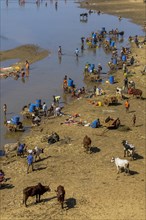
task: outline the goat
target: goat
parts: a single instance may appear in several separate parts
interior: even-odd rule
[[[63,186],[59,185],[57,188],[56,192],[57,194],[57,198],[58,200],[61,204],[61,208],[63,209],[64,200],[65,198],[65,191]]]
[[[4,149],[6,157],[8,156],[8,154],[15,151],[15,153],[19,145],[19,142],[15,142],[17,143],[12,143],[6,144],[4,145]]]
[[[40,148],[36,146],[33,150],[33,153],[35,157],[35,162],[38,156],[39,160],[41,159],[40,156],[41,153],[44,153],[44,149],[42,148]]]
[[[34,160],[35,162],[38,156],[39,160],[41,160],[40,155],[42,153],[44,153],[44,149],[42,148],[40,148],[36,146],[35,148],[31,150],[29,148],[27,151],[28,153],[32,153],[34,156]]]
[[[124,157],[129,156],[130,158],[131,156],[133,160],[134,158],[135,150],[135,146],[133,146],[133,145],[128,143],[128,141],[124,140],[122,142],[124,149]]]
[[[86,152],[90,151],[92,140],[91,142],[91,138],[86,135],[83,140],[83,146],[86,150]]]
[[[122,172],[122,168],[125,172],[129,173],[129,161],[128,160],[124,160],[119,158],[116,158],[112,157],[111,162],[115,162],[115,164],[117,168],[117,172],[118,174],[121,170]]]
[[[27,204],[26,203],[28,198],[31,197],[36,196],[36,203],[40,202],[40,199],[41,195],[42,195],[46,192],[48,191],[49,193],[51,190],[49,186],[44,186],[40,183],[38,183],[38,185],[27,187],[23,190],[23,205],[24,203],[27,208]]]

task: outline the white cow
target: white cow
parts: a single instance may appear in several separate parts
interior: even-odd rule
[[[112,157],[111,162],[115,162],[116,168],[117,166],[117,173],[119,173],[122,169],[126,172],[129,173],[129,161],[124,159],[116,158]]]

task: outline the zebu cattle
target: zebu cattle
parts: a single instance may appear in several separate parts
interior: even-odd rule
[[[36,203],[40,202],[40,199],[41,195],[42,195],[46,192],[48,191],[49,193],[51,190],[49,186],[44,186],[40,183],[38,183],[38,184],[34,186],[26,187],[23,191],[23,202],[25,205],[26,207],[27,205],[26,203],[28,198],[31,197],[36,196]]]
[[[83,146],[87,152],[90,151],[91,146],[91,142],[92,142],[90,137],[89,137],[86,135],[83,140]]]
[[[65,197],[65,191],[63,186],[59,185],[57,188],[56,192],[57,194],[57,198],[61,205],[61,207],[63,210],[63,206]]]
[[[128,90],[128,94],[134,94],[132,95],[138,97],[142,98],[142,90],[138,89],[131,88],[129,89]]]

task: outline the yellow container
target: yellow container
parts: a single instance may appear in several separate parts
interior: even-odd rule
[[[102,104],[99,100],[98,105],[98,106],[102,106]]]
[[[20,67],[18,66],[16,66],[14,67],[16,71],[20,71]]]

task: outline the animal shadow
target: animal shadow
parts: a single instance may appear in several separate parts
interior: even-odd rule
[[[14,188],[14,185],[10,184],[1,184],[0,189],[0,190],[3,189],[10,189]]]
[[[144,159],[145,158],[137,153],[134,154],[134,159],[136,160],[140,159]]]
[[[94,146],[90,148],[90,153],[95,153],[100,152],[100,149],[98,147],[94,147]]]
[[[109,106],[117,106],[122,105],[122,103],[118,103],[120,102],[116,103],[109,103]]]
[[[35,161],[35,163],[44,161],[45,160],[51,157],[52,156],[49,156],[45,157]]]
[[[74,198],[70,198],[66,199],[67,210],[68,209],[70,209],[75,207],[76,203],[76,199]]]
[[[129,113],[133,113],[137,111],[131,110],[133,111],[129,111]]]
[[[53,199],[56,199],[57,197],[58,196],[54,196],[50,198],[47,198],[40,201],[42,202],[47,202]]]
[[[136,125],[135,127],[142,127],[144,125],[142,124],[138,124],[140,125]]]
[[[145,97],[141,97],[142,100],[146,100],[146,98]]]
[[[134,171],[130,170],[129,173],[131,175],[133,175],[140,174],[136,171]]]

